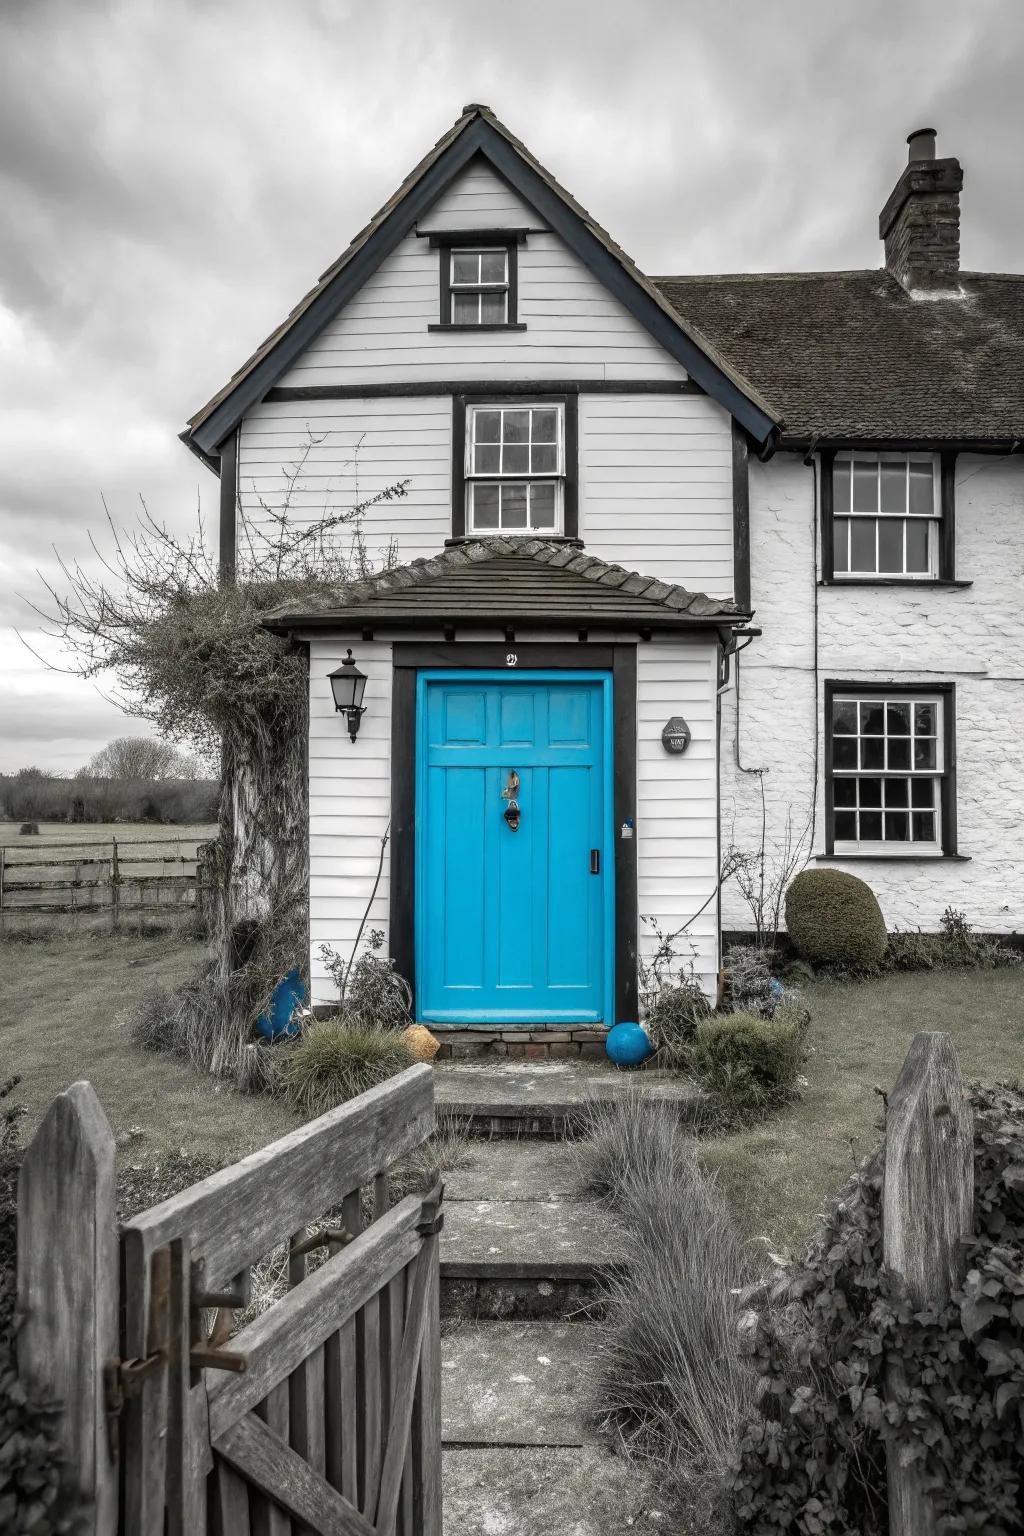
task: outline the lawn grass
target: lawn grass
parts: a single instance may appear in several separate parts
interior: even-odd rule
[[[0,1081],[17,1072],[23,1078],[13,1097],[30,1112],[24,1129],[26,1140],[51,1099],[77,1079],[87,1078],[95,1087],[116,1135],[140,1126],[145,1136],[130,1145],[132,1162],[156,1161],[170,1152],[198,1153],[217,1163],[233,1161],[294,1128],[298,1120],[281,1104],[264,1096],[244,1096],[193,1071],[177,1059],[137,1049],[128,1039],[123,1016],[149,982],[172,987],[188,976],[202,954],[200,945],[184,945],[179,937],[146,938],[97,935],[54,939],[36,943],[0,942]]]
[[[29,854],[41,845],[57,843],[74,847],[83,847],[97,843],[109,844],[112,838],[125,842],[177,843],[190,846],[190,855],[194,855],[197,844],[215,838],[218,830],[215,824],[159,824],[152,822],[72,823],[56,821],[40,821],[38,836],[19,835],[20,822],[0,819],[0,845],[18,854]]]
[[[798,1103],[761,1124],[706,1142],[706,1162],[720,1170],[724,1186],[748,1233],[766,1239],[773,1249],[799,1252],[826,1203],[877,1139],[883,1107],[875,1085],[888,1091],[894,1083],[913,1035],[919,1030],[947,1030],[953,1037],[965,1078],[993,1081],[1024,1076],[1024,970],[1014,968],[993,971],[901,974],[850,984],[816,982],[804,990],[813,1017],[808,1039],[813,1054],[804,1069],[809,1084]]]

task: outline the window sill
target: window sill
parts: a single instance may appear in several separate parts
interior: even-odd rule
[[[532,539],[552,544],[583,548],[583,540],[574,535],[554,534],[528,530],[492,530],[471,532],[462,535],[449,537],[445,542],[445,548],[490,538],[525,539]]]
[[[829,862],[833,861],[850,862],[884,862],[896,864],[903,863],[971,862],[971,856],[959,854],[932,853],[910,854],[864,853],[849,854],[845,853],[826,853],[813,856],[813,862]]]
[[[819,586],[839,588],[848,587],[879,586],[926,589],[938,588],[963,589],[973,586],[973,580],[966,580],[935,578],[922,578],[870,576],[821,578],[818,583]]]
[[[524,323],[514,323],[507,322],[489,324],[429,323],[427,327],[429,332],[486,333],[516,331],[525,331],[528,326]]]

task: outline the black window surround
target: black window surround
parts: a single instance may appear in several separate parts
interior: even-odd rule
[[[501,536],[576,540],[578,536],[578,397],[574,394],[548,394],[542,385],[529,397],[532,404],[557,406],[563,411],[564,455],[564,475],[562,497],[562,527],[550,535],[534,530],[523,530],[521,534],[506,532]],[[517,394],[461,394],[452,396],[452,538],[456,540],[477,536],[467,532],[466,513],[466,476],[465,472],[467,408],[476,405],[515,404],[521,387],[517,385]]]
[[[430,245],[437,248],[439,267],[439,321],[428,325],[428,331],[475,333],[501,331],[524,331],[527,325],[518,322],[518,248],[526,239],[524,231],[462,231],[430,236]],[[451,320],[453,298],[452,253],[474,251],[503,251],[506,262],[506,283],[494,291],[508,292],[505,321],[482,323],[458,323]],[[482,282],[481,288],[486,289],[488,285]]]
[[[835,560],[835,524],[837,513],[835,494],[835,465],[838,450],[834,447],[820,450],[820,496],[821,584],[833,586],[968,587],[972,582],[957,580],[955,568],[955,452],[943,451],[938,455],[939,509],[937,521],[937,547],[935,567],[931,574],[911,575],[836,572]],[[873,444],[863,446],[863,453],[869,457],[881,454],[905,454],[909,457],[920,457],[925,451],[899,444]]]
[[[956,685],[950,682],[872,682],[826,679],[824,683],[824,725],[825,857],[840,859],[885,859],[891,862],[958,858],[956,815],[956,779],[957,775],[955,717]],[[883,841],[863,840],[856,851],[836,851],[836,774],[834,770],[834,704],[837,696],[855,695],[858,700],[892,699],[902,695],[919,699],[932,697],[942,701],[941,739],[942,743],[942,768],[935,776],[939,785],[938,821],[940,849],[918,852],[888,850]],[[859,776],[882,779],[906,777],[899,772],[868,771]],[[912,851],[913,842],[893,846]]]

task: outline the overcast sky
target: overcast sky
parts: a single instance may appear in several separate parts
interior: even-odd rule
[[[16,641],[13,625],[32,633],[33,619],[16,594],[39,595],[37,568],[53,574],[53,545],[68,558],[86,554],[88,529],[102,534],[101,493],[117,519],[130,523],[141,492],[156,515],[184,529],[200,504],[215,519],[217,482],[176,439],[187,416],[223,384],[470,101],[486,101],[649,273],[867,267],[881,263],[876,217],[906,158],[905,134],[926,123],[939,129],[939,154],[958,155],[965,168],[961,256],[964,268],[1024,271],[1024,107],[1024,11],[1015,0],[858,0],[858,4],[684,0],[466,0],[194,0],[0,0],[0,771],[30,764],[75,769],[112,735],[138,730],[87,684],[46,672]]]

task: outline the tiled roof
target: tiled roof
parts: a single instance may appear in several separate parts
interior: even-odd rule
[[[755,385],[782,419],[783,440],[806,442],[817,436],[841,439],[905,439],[1010,442],[1024,437],[1024,275],[961,273],[959,296],[912,298],[885,270],[816,273],[654,278],[654,283],[687,321],[699,329]]]
[[[499,627],[525,621],[595,628],[672,629],[740,623],[749,616],[729,600],[713,598],[601,561],[571,544],[499,537],[465,542],[447,548],[434,557],[384,571],[325,593],[314,603],[298,597],[267,615],[266,626],[278,631],[357,624],[406,624],[440,621],[463,626]]]

